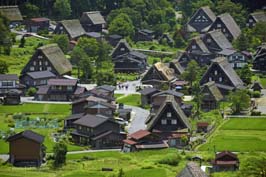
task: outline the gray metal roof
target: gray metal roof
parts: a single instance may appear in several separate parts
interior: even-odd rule
[[[9,140],[9,142],[23,137],[34,141],[39,143],[43,143],[44,139],[44,136],[41,135],[30,130],[26,130],[24,131],[9,137],[7,140],[8,142]]]
[[[95,115],[88,114],[75,121],[74,124],[75,124],[84,126],[94,128],[100,125],[109,120],[109,118],[103,116]]]
[[[2,81],[7,80],[11,81],[9,80],[16,80],[14,81],[18,80],[18,76],[15,74],[0,74],[0,80]]]
[[[56,75],[49,71],[37,71],[35,72],[30,72],[26,73],[27,75],[34,79],[49,78],[56,77]]]

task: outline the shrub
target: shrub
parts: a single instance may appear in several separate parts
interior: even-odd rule
[[[21,119],[25,117],[25,115],[21,113],[17,114],[15,114],[12,116],[14,120],[15,119]]]
[[[261,114],[261,112],[259,111],[252,111],[251,114],[253,116],[260,116]]]
[[[82,160],[95,160],[97,158],[89,156],[88,156],[84,156],[83,155]]]
[[[42,29],[44,30],[40,30],[36,33],[39,35],[45,35],[49,34],[49,31],[46,29]]]
[[[160,164],[165,164],[173,166],[177,166],[179,163],[179,162],[181,159],[180,155],[176,154],[177,155],[170,155],[166,156],[157,162]]]
[[[153,45],[148,49],[151,50],[156,50],[157,47]]]
[[[26,94],[29,96],[34,96],[35,95],[37,91],[36,88],[32,87],[28,89]]]
[[[252,95],[253,95],[253,98],[259,98],[261,95],[259,91],[254,91]]]

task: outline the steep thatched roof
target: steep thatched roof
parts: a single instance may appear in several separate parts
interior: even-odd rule
[[[70,36],[72,38],[76,38],[81,36],[85,34],[86,33],[82,26],[81,25],[79,21],[80,20],[73,19],[75,20],[64,20],[60,22]]]
[[[204,92],[205,89],[207,89],[212,95],[216,101],[219,101],[223,99],[223,96],[220,91],[215,84],[216,83],[212,81],[210,82],[209,82],[203,85],[201,92],[201,93]]]
[[[233,18],[229,13],[225,13],[220,15],[216,18],[219,19],[224,23],[224,24],[233,36],[235,40],[239,35],[240,35],[241,31],[240,27],[237,24]]]
[[[0,6],[0,14],[1,14],[6,17],[9,21],[13,22],[14,21],[22,21],[23,19],[19,9],[18,6]]]
[[[170,68],[174,69],[176,74],[181,75],[184,71],[184,69],[180,64],[178,60],[179,59],[174,59],[176,60],[172,60],[169,65]]]
[[[261,12],[255,12],[250,14],[250,16],[252,16],[256,22],[266,22],[266,13],[263,11],[259,11]]]
[[[37,49],[39,50],[43,51],[42,52],[47,58],[48,59],[59,74],[62,75],[66,73],[71,72],[72,68],[72,66],[68,59],[67,60],[64,54],[57,44],[50,44],[43,46]]]
[[[232,44],[229,41],[221,31],[217,30],[214,30],[209,32],[206,34],[211,36],[211,37],[221,49],[227,49],[231,48],[229,49],[233,48]]]
[[[89,20],[95,25],[104,24],[106,23],[103,17],[99,11],[92,11],[90,12],[84,12],[82,15],[81,20],[80,18],[81,23],[85,23],[87,19],[91,19]]]
[[[165,110],[165,108],[169,105],[170,105],[178,116],[179,120],[180,118],[181,122],[183,122],[186,127],[186,128],[191,129],[191,126],[186,115],[185,115],[183,111],[179,105],[175,100],[174,96],[170,95],[168,95],[164,102],[160,107],[158,111],[156,112],[155,116],[151,117],[146,123],[147,123],[147,130],[151,130],[156,123],[158,121]]]
[[[200,167],[194,162],[188,162],[186,166],[177,177],[207,177],[208,175],[202,171]]]
[[[155,63],[153,66],[160,74],[166,81],[170,81],[174,79],[175,78],[173,70],[168,67],[163,63],[159,62]]]

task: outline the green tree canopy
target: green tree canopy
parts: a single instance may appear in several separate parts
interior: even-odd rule
[[[9,29],[9,23],[8,19],[3,16],[2,17],[0,13],[0,54],[3,53],[9,55],[11,51],[12,44],[12,40],[11,33]]]
[[[26,16],[27,18],[31,18],[38,17],[40,16],[40,12],[39,14],[40,10],[39,7],[35,5],[30,3],[31,2],[26,2],[26,3],[22,5],[21,10],[22,14]]]
[[[67,148],[66,144],[63,142],[59,142],[58,144],[57,142],[53,148],[53,151],[54,155],[53,153],[54,158],[53,167],[56,168],[60,167],[65,164],[66,160]]]
[[[196,81],[199,76],[200,71],[200,67],[199,67],[197,62],[194,60],[193,60],[189,62],[187,67],[185,71],[182,75],[182,78],[189,82],[191,87],[192,87],[194,81]]]
[[[234,113],[239,113],[244,110],[248,108],[249,108],[250,104],[250,97],[247,92],[246,90],[238,90],[234,92],[231,92],[228,97],[230,102],[233,104],[231,104],[231,108],[233,112]]]
[[[53,6],[53,13],[54,17],[56,17],[58,19],[67,19],[71,14],[71,8],[69,0],[56,0]]]
[[[57,43],[58,45],[65,54],[68,50],[69,40],[68,36],[64,34],[59,34],[61,35],[54,35],[51,42],[53,43]]]
[[[8,73],[8,65],[5,61],[1,60],[0,61],[0,74],[4,74]]]
[[[259,156],[253,156],[245,159],[240,165],[240,170],[238,174],[239,177],[266,177],[266,157],[262,155],[263,156],[257,155]]]
[[[115,17],[115,18],[111,23],[109,27],[109,30],[110,34],[116,34],[120,35],[124,37],[130,36],[131,38],[134,34],[134,27],[131,20],[127,14],[122,13]]]

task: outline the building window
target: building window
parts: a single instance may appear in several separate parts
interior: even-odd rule
[[[42,71],[42,67],[39,67],[39,70]]]
[[[72,90],[72,86],[67,86],[67,90],[70,91]]]
[[[162,125],[166,125],[167,124],[167,120],[166,119],[162,119],[161,122]]]
[[[209,37],[207,40],[207,43],[211,43],[211,39]]]
[[[34,67],[36,65],[36,61],[34,61],[33,63]]]
[[[224,27],[222,31],[225,32],[226,32],[226,29]]]
[[[248,21],[252,23],[254,21],[252,19],[248,19],[250,20]]]
[[[221,24],[218,23],[217,26],[217,28],[221,28]]]
[[[172,117],[172,116],[171,112],[167,112],[167,117]]]
[[[40,56],[39,54],[38,59],[42,59],[43,58],[41,54]]]
[[[125,48],[123,47],[119,49],[121,50],[119,51],[125,51]]]
[[[13,81],[2,81],[2,86],[7,87],[14,86]]]
[[[53,69],[51,67],[47,67],[47,70],[50,71]]]
[[[209,77],[209,81],[212,81],[212,79],[213,78]]]
[[[42,65],[42,61],[39,61],[39,65]]]
[[[222,82],[222,77],[219,77],[219,82]]]
[[[214,73],[216,76],[218,74],[217,70],[215,70]]]
[[[82,130],[82,126],[78,126],[78,129],[81,130]]]
[[[192,45],[192,49],[196,49],[196,45]]]
[[[46,67],[48,64],[48,62],[46,60],[45,63]]]
[[[176,119],[172,119],[171,122],[172,125],[176,125],[177,124],[177,120]]]
[[[34,67],[30,67],[30,71],[34,71]]]

